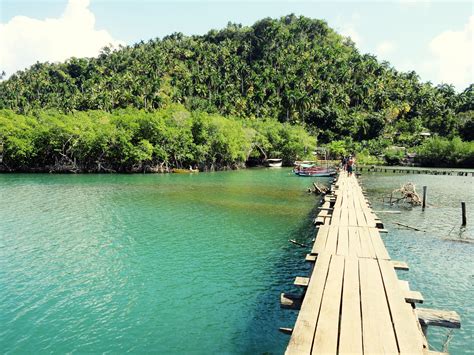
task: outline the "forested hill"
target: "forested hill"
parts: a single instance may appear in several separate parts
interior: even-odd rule
[[[11,109],[19,113],[27,113],[33,110],[53,108],[66,112],[90,110],[112,111],[119,108],[133,107],[150,111],[167,106],[170,102],[183,103],[187,109],[248,118],[274,117],[281,121],[304,125],[311,133],[317,133],[321,142],[347,137],[358,141],[407,132],[413,134],[427,130],[442,136],[469,135],[474,107],[473,85],[458,95],[451,86],[446,85],[435,87],[428,83],[422,83],[415,72],[401,73],[385,62],[379,62],[375,56],[360,53],[350,40],[338,34],[323,21],[290,15],[279,19],[264,19],[249,27],[232,24],[221,30],[213,30],[202,36],[185,36],[179,33],[113,51],[105,47],[98,58],[74,58],[60,64],[38,63],[0,83],[0,108]]]

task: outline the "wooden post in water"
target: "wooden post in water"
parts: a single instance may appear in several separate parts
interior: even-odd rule
[[[423,186],[423,193],[422,208],[424,210],[426,206],[426,198],[427,186]]]
[[[461,202],[462,216],[462,226],[466,226],[467,223],[466,218],[466,209],[465,202]]]

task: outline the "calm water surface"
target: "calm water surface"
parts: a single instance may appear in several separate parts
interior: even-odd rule
[[[366,189],[375,211],[392,210],[399,210],[402,214],[377,213],[390,233],[381,235],[392,258],[409,263],[410,271],[398,271],[399,278],[410,281],[410,289],[420,291],[426,300],[421,307],[451,310],[458,312],[461,317],[462,328],[453,332],[448,348],[451,354],[474,353],[474,182],[474,177],[419,175],[408,174],[404,175],[396,174],[364,173],[361,180]],[[427,207],[424,212],[420,207],[411,208],[387,207],[382,204],[382,197],[409,181],[415,183],[417,191],[422,195],[422,186],[427,186]],[[428,340],[431,347],[440,351],[450,332],[444,328],[429,327]],[[467,228],[461,228],[461,201],[465,201],[467,209]],[[416,227],[425,232],[419,232],[398,226],[393,222],[397,222]]]
[[[18,353],[53,352],[92,352],[241,353],[282,352],[289,337],[278,332],[278,327],[294,325],[295,313],[279,309],[279,293],[291,288],[292,280],[299,270],[305,270],[304,250],[289,243],[288,239],[308,240],[312,231],[309,217],[315,206],[315,197],[304,192],[311,182],[289,174],[289,170],[256,170],[187,175],[0,175],[0,341],[2,351]]]
[[[254,169],[242,171],[187,175],[0,175],[0,345],[3,352],[12,353],[86,352],[237,353],[283,353],[289,337],[278,332],[280,326],[293,326],[297,313],[279,308],[279,293],[292,290],[293,276],[306,274],[309,268],[303,261],[307,250],[288,243],[289,238],[309,243],[314,233],[310,218],[315,212],[316,197],[304,193],[313,180],[289,175],[289,170]],[[384,239],[392,257],[410,263],[411,271],[399,273],[400,277],[410,281],[411,288],[422,292],[428,306],[457,310],[462,315],[463,329],[455,332],[450,347],[451,353],[464,353],[473,348],[474,314],[473,295],[474,267],[472,260],[474,244],[446,241],[444,237],[462,234],[462,238],[473,238],[474,212],[473,181],[470,177],[377,175],[362,178],[376,209],[384,209],[383,205],[377,202],[384,193],[407,181],[428,185],[431,206],[421,213],[421,209],[406,210],[400,215],[380,214],[390,232]],[[468,204],[468,229],[460,232],[460,198]],[[447,332],[432,329],[429,342],[440,349]],[[424,233],[395,228],[394,221],[416,225],[429,231]]]

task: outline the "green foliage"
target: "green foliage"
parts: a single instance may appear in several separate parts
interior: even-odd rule
[[[422,166],[445,167],[459,167],[474,168],[474,142],[464,142],[459,138],[457,137],[451,140],[449,139],[437,137],[433,137],[425,141],[417,150],[417,155],[416,159]]]
[[[129,108],[110,113],[99,111],[78,112],[73,114],[64,114],[57,111],[37,111],[31,116],[18,115],[9,110],[0,110],[0,131],[3,135],[4,147],[4,164],[9,168],[15,170],[64,170],[87,171],[141,171],[152,166],[185,167],[198,165],[202,168],[221,168],[242,166],[259,144],[268,156],[278,156],[289,162],[314,150],[316,139],[308,134],[302,127],[283,124],[273,119],[251,122],[237,118],[226,118],[222,116],[200,112],[189,112],[182,105],[171,104],[165,108],[151,112]]]
[[[341,140],[336,140],[326,145],[326,149],[328,150],[329,154],[332,159],[339,159],[340,157],[347,156],[348,154],[348,148],[345,141]]]
[[[387,134],[400,140],[397,144],[411,145],[421,130],[426,129],[435,134],[451,137],[459,134],[467,140],[473,123],[461,123],[462,113],[474,110],[473,85],[458,95],[450,85],[435,86],[421,83],[415,72],[400,73],[386,62],[380,62],[372,55],[359,53],[352,42],[336,33],[323,21],[289,15],[278,19],[263,19],[248,27],[232,24],[219,31],[213,30],[202,36],[185,36],[177,32],[167,37],[124,47],[114,51],[106,47],[98,58],[73,58],[61,64],[37,63],[27,70],[15,73],[7,80],[0,82],[0,107],[26,114],[39,109],[54,109],[66,112],[101,110],[109,112],[132,107],[150,112],[180,103],[192,112],[199,111],[227,116],[244,117],[250,121],[261,120],[267,117],[303,126],[325,143],[350,137],[355,141],[371,141]],[[100,134],[115,134],[114,143],[116,157],[131,164],[141,161],[141,153],[136,152],[122,141],[120,132],[102,132],[95,138],[100,140]],[[155,146],[155,153],[165,158],[184,162],[193,159],[190,154],[180,155],[176,149],[185,147],[188,137],[178,142],[166,141],[166,154]],[[169,128],[176,133],[187,131],[186,127]],[[302,154],[290,148],[285,154]],[[206,152],[195,152],[191,154],[209,154]],[[232,156],[221,158],[227,161]]]
[[[405,150],[401,149],[396,149],[390,148],[386,150],[384,155],[385,161],[388,165],[401,165],[402,162],[405,157]]]
[[[459,134],[462,139],[468,141],[474,141],[474,110],[470,110],[465,112],[460,113],[457,115],[459,126]]]

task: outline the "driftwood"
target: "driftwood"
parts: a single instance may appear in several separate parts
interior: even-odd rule
[[[417,308],[416,313],[421,325],[424,326],[436,326],[448,328],[457,328],[457,329],[461,327],[461,322],[459,314],[454,311],[438,310],[433,309]]]
[[[303,247],[307,247],[308,246],[304,244],[296,241],[296,240],[291,239],[291,240],[288,241],[296,245]]]
[[[326,194],[329,190],[330,189],[326,186],[319,184],[315,182],[313,182],[313,188],[308,190],[311,192],[317,194]]]
[[[426,233],[426,231],[415,227],[411,226],[401,223],[397,222],[393,222],[393,223],[404,227],[410,229],[417,231],[424,232]]]
[[[384,197],[384,203],[387,197],[389,200],[389,204],[392,205],[400,203],[406,203],[414,206],[421,205],[422,201],[420,197],[417,193],[415,188],[415,184],[408,182],[400,187],[399,189],[393,190],[390,194],[390,196]]]
[[[453,238],[445,237],[447,238],[443,238],[443,240],[457,242],[463,243],[474,244],[474,239],[469,239],[457,238]]]

